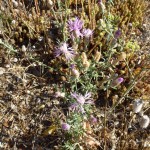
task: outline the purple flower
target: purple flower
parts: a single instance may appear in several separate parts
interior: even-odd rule
[[[54,53],[55,57],[59,57],[61,54],[65,55],[65,56],[67,60],[71,60],[75,55],[75,54],[74,50],[70,47],[68,47],[68,44],[64,42],[65,43],[61,43],[60,46],[61,47],[56,47],[55,52]]]
[[[91,36],[92,36],[93,32],[91,29],[83,29],[83,31],[82,32],[85,37],[88,38]]]
[[[116,38],[114,39],[118,39],[121,35],[122,33],[120,29],[118,29],[115,33],[114,37]]]
[[[75,111],[73,110],[77,110],[82,113],[86,113],[85,112],[83,105],[86,104],[93,104],[93,102],[91,98],[91,93],[86,93],[84,96],[80,94],[75,93],[71,93],[71,96],[76,99],[77,102],[76,102],[72,104],[71,105],[69,108],[69,109]]]
[[[82,114],[86,112],[85,111],[83,107],[83,106],[78,103],[74,103],[69,106],[69,110],[74,111],[81,112]]]
[[[74,103],[70,105],[69,110],[76,110],[78,107],[79,106],[78,103]]]
[[[71,126],[70,125],[66,123],[62,123],[61,128],[66,131],[70,130]]]
[[[83,36],[81,32],[79,31],[82,29],[83,25],[83,21],[80,20],[80,19],[76,17],[74,21],[73,20],[69,20],[68,23],[69,32],[72,32],[72,35],[71,35],[73,39],[76,38],[82,37]]]
[[[76,17],[74,21],[73,20],[69,20],[68,23],[68,25],[70,32],[76,30],[81,30],[83,26],[83,21],[82,21],[78,18]]]
[[[84,96],[80,94],[75,93],[71,93],[71,96],[76,99],[77,102],[81,105],[88,104],[92,104],[93,102],[90,97],[91,97],[91,93],[86,93]],[[87,102],[87,100],[88,100],[88,101]]]

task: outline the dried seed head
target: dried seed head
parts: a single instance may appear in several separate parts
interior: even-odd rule
[[[99,61],[101,57],[101,52],[97,51],[96,52],[94,56],[94,60],[97,62],[99,62]]]
[[[82,58],[83,63],[85,63],[87,60],[87,56],[85,52],[82,52],[81,56]]]
[[[135,113],[139,113],[141,111],[143,104],[142,100],[138,99],[134,101],[133,106],[133,112]]]
[[[140,120],[139,123],[141,128],[147,128],[149,125],[150,120],[148,116],[147,115],[143,115]]]
[[[89,69],[90,63],[89,61],[85,61],[83,64],[83,65],[87,71],[88,67]]]
[[[118,57],[118,61],[124,61],[126,58],[126,53],[125,52],[121,52],[121,53]]]

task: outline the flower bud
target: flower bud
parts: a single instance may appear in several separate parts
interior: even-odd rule
[[[139,99],[138,99],[134,101],[133,106],[133,112],[135,113],[139,113],[141,111],[143,104],[143,102]]]
[[[147,115],[143,115],[140,120],[139,123],[141,128],[147,128],[149,124],[150,120],[148,116]]]
[[[72,69],[72,75],[76,77],[77,78],[79,78],[80,74],[78,70],[74,69]]]
[[[93,124],[97,123],[97,118],[96,118],[92,115],[91,114],[90,119],[91,123]]]
[[[117,86],[121,84],[124,80],[122,77],[121,77],[117,78],[117,79],[113,81],[112,86]]]
[[[122,33],[120,29],[118,29],[115,33],[114,38],[117,39],[121,36]]]
[[[70,125],[66,123],[62,123],[61,127],[63,131],[64,130],[66,131],[70,130],[71,126]]]

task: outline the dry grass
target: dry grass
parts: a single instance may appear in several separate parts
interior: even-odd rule
[[[150,107],[149,103],[150,97],[150,84],[149,44],[147,39],[150,35],[148,32],[149,26],[145,13],[149,11],[148,8],[149,2],[142,0],[125,0],[124,2],[117,0],[113,3],[104,0],[102,4],[98,4],[97,0],[90,0],[86,1],[80,0],[71,0],[65,1],[53,0],[52,4],[50,0],[32,0],[4,1],[0,0],[0,84],[0,129],[1,133],[0,144],[0,149],[43,150],[49,149],[82,150],[92,149],[95,150],[127,150],[131,149],[142,150],[148,150],[149,133],[150,125],[146,128],[142,128],[140,122],[142,114],[149,116],[150,112]],[[77,16],[84,22],[83,28],[88,28],[94,31],[91,38],[87,39],[84,37],[72,40],[68,28],[67,21]],[[81,93],[92,92],[92,96],[93,104],[83,104],[84,112],[70,110],[70,105],[77,101],[70,94],[74,92]],[[60,42],[66,42],[74,49],[77,54],[72,62],[67,61],[63,55],[54,58],[54,52]],[[143,103],[142,111],[135,113],[133,107],[135,99],[141,99]],[[63,131],[61,126],[64,121],[72,126],[69,131]],[[118,29],[122,31],[119,39],[115,38],[115,34]],[[120,76],[124,80],[121,84],[117,84],[116,81]],[[75,64],[76,73],[70,66]],[[97,120],[92,123],[92,116]],[[60,91],[62,95],[57,96]],[[147,25],[143,27],[143,23]]]

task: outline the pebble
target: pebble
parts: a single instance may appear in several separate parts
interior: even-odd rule
[[[0,75],[4,74],[5,70],[4,68],[0,67]]]

